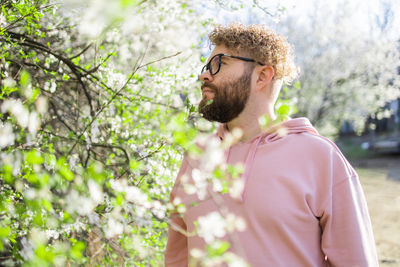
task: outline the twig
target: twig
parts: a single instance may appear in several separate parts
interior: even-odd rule
[[[180,51],[178,52],[173,55],[166,56],[162,58],[149,62],[143,65],[141,65],[137,68],[140,69],[147,66],[160,61],[170,58],[174,57],[182,53],[182,51]]]
[[[266,9],[266,8],[261,6],[258,1],[259,0],[253,0],[253,4],[260,9],[265,13],[268,15],[273,17],[277,15],[275,14],[273,14]]]
[[[114,94],[100,109],[95,115],[89,123],[84,129],[78,138],[78,141],[80,138],[93,123],[95,120],[110,103],[115,99],[119,92],[123,90],[132,78],[139,68],[138,66],[140,66],[141,62],[142,62],[146,52],[146,50],[141,57],[139,65],[137,60],[134,67],[134,70],[129,76],[124,85],[116,92]],[[75,143],[71,148],[69,152],[69,154],[72,153],[72,152],[75,147],[77,143]]]
[[[88,50],[93,44],[94,43],[91,43],[87,46],[80,52],[74,56],[70,57],[71,60],[78,57]]]
[[[145,156],[144,156],[137,160],[140,161],[149,157],[160,151],[162,147],[163,147],[165,143],[163,142],[162,142],[159,147],[155,150],[154,150]]]
[[[25,18],[33,14],[33,12],[26,14],[14,21],[6,27],[5,26],[4,30],[7,31],[12,28],[12,26],[19,22]],[[56,6],[56,4],[50,4],[39,9],[36,7],[38,7],[37,3],[35,6],[37,10],[37,11],[41,10],[54,6]]]
[[[60,135],[50,132],[46,130],[43,130],[43,132],[49,134],[63,139],[77,142],[81,144],[94,146],[95,147],[101,147],[113,149],[118,149],[122,151],[126,159],[126,162],[129,163],[130,161],[130,157],[126,150],[122,146],[114,145],[99,143],[90,143],[90,144],[83,140],[73,138],[69,138],[65,136]]]
[[[112,53],[108,54],[106,58],[103,61],[93,68],[85,72],[88,74],[90,74],[96,72],[101,65],[109,59],[112,55]]]
[[[76,132],[72,129],[72,127],[67,124],[59,115],[57,112],[57,109],[54,103],[52,102],[54,101],[49,101],[50,105],[54,111],[54,113],[59,121],[70,131],[72,131],[76,136]]]
[[[75,74],[76,78],[79,80],[86,97],[88,99],[88,103],[90,108],[90,114],[94,114],[91,97],[87,90],[85,85],[82,80],[83,75],[80,71],[84,69],[75,64],[68,58],[52,50],[46,46],[32,39],[27,36],[17,33],[9,31],[6,31],[7,35],[14,39],[19,41],[19,44],[40,50],[41,51],[48,53],[52,55],[61,61],[69,67],[71,71]],[[5,38],[2,35],[1,37]]]

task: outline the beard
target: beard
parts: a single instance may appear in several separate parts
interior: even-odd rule
[[[210,88],[214,94],[214,98],[210,100],[205,95],[199,104],[199,111],[205,119],[222,123],[226,123],[234,119],[243,111],[248,100],[250,93],[251,77],[252,69],[247,69],[243,75],[234,81],[225,82],[218,87],[205,81],[202,87]]]

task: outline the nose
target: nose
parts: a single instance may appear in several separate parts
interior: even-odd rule
[[[212,75],[211,75],[209,70],[207,70],[203,72],[199,75],[199,79],[203,82],[208,81],[212,81],[213,79]]]

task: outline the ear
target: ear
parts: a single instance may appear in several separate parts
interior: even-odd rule
[[[257,66],[256,69],[257,78],[256,83],[256,90],[261,90],[268,86],[271,82],[275,74],[274,69],[272,66]]]

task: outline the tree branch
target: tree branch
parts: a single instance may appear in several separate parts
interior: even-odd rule
[[[93,44],[94,43],[91,43],[87,46],[80,52],[74,56],[70,57],[71,60],[78,57],[88,50]]]
[[[91,97],[87,90],[86,86],[82,80],[82,73],[80,72],[83,68],[75,64],[68,58],[52,50],[43,44],[31,39],[27,36],[17,33],[9,31],[6,31],[7,35],[13,39],[17,40],[21,46],[22,45],[37,49],[52,55],[61,61],[69,67],[71,71],[75,74],[76,78],[79,80],[88,102],[90,108],[90,112],[93,116],[94,111]]]
[[[118,149],[122,151],[126,159],[126,163],[128,163],[128,165],[130,161],[130,157],[128,153],[124,147],[116,145],[112,145],[103,143],[89,143],[83,140],[72,138],[71,138],[53,133],[46,130],[43,130],[43,132],[60,138],[71,141],[77,142],[84,145],[88,145],[96,147],[101,147],[113,149]]]

